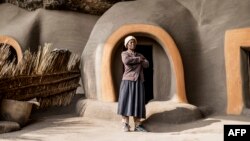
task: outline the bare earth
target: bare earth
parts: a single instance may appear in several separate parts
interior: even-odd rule
[[[151,132],[147,133],[131,132],[122,132],[119,121],[110,121],[90,118],[84,117],[78,117],[72,114],[64,114],[62,115],[57,115],[42,117],[36,120],[31,121],[30,124],[23,128],[22,130],[10,133],[0,134],[0,141],[83,141],[87,140],[96,141],[126,141],[130,140],[137,141],[191,141],[223,141],[223,124],[250,124],[250,120],[249,117],[233,116],[214,116],[196,121],[188,123],[182,124],[160,124],[150,127]]]

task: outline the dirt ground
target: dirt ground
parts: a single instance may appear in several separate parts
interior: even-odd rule
[[[139,141],[202,141],[209,141],[214,140],[219,141],[223,141],[223,124],[250,124],[250,120],[249,117],[233,116],[213,116],[203,119],[192,122],[181,124],[156,124],[151,127],[150,126],[151,132],[146,133],[134,132],[123,132],[120,123],[117,121],[112,121],[83,117],[79,117],[73,114],[63,114],[59,115],[51,115],[38,118],[34,119],[25,127],[22,130],[10,133],[0,134],[0,141],[67,141],[83,141],[87,140],[96,141],[126,141],[130,140]]]

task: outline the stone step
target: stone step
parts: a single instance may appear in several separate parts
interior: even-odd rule
[[[153,102],[149,102],[146,106],[146,118],[144,121],[145,124],[163,123],[172,124],[184,123],[194,121],[202,118],[203,117],[201,112],[198,107],[195,106],[190,104],[174,102],[172,101],[151,101]],[[88,99],[79,99],[76,106],[76,111],[79,116],[83,116],[86,117],[103,119],[121,121],[121,117],[115,113],[117,113],[117,102],[104,102],[96,100]]]

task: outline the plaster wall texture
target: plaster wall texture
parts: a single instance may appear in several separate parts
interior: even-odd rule
[[[74,12],[64,11],[50,10],[38,9],[34,11],[30,12],[20,8],[14,5],[5,3],[7,4],[0,4],[0,35],[7,35],[15,39],[20,45],[23,51],[29,49],[32,51],[36,51],[39,45],[44,45],[44,43],[52,43],[54,48],[66,48],[76,54],[81,55],[89,36],[92,29],[99,17],[91,15]]]

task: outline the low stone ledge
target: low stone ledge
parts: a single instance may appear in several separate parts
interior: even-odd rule
[[[105,102],[89,99],[81,99],[77,102],[76,111],[77,115],[82,116],[94,118],[110,120],[121,120],[120,116],[116,114],[117,107],[117,103],[115,102]]]
[[[173,102],[171,101],[152,101],[147,104],[146,107],[147,114],[146,115],[146,120],[144,120],[145,125],[148,125],[156,123],[166,123],[173,124],[184,123],[194,121],[199,119],[202,118],[202,114],[199,109],[195,106],[190,104]],[[79,116],[82,116],[107,120],[113,120],[120,121],[121,117],[117,114],[117,102],[104,102],[96,100],[86,99],[81,99],[77,101],[76,111]]]
[[[174,102],[170,101],[152,101],[154,102],[149,102],[146,107],[147,109],[147,119],[144,121],[149,123],[152,122],[161,122],[173,124],[176,123],[183,123],[193,121],[202,118],[202,114],[198,108],[198,107],[195,106],[190,104]]]

